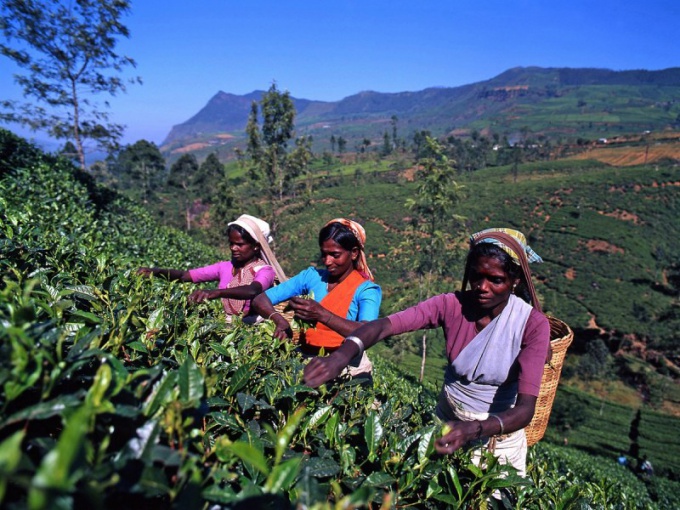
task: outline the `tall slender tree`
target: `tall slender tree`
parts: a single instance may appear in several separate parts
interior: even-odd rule
[[[200,196],[212,203],[217,195],[217,189],[218,183],[225,177],[225,170],[224,165],[220,162],[216,153],[212,152],[206,158],[200,165],[195,178],[195,185]]]
[[[26,73],[15,75],[15,80],[21,87],[28,102],[21,104],[16,101],[3,101],[0,119],[25,125],[34,130],[45,130],[54,138],[69,140],[75,144],[81,167],[85,168],[85,140],[94,140],[98,146],[106,148],[116,144],[122,134],[123,126],[109,121],[108,102],[99,105],[94,99],[101,94],[113,95],[126,90],[126,80],[120,77],[126,67],[135,65],[134,59],[116,53],[116,45],[120,37],[129,37],[129,32],[120,19],[128,13],[130,4],[125,0],[76,0],[65,2],[46,0],[3,0],[0,4],[0,32],[5,38],[0,43],[0,51]]]
[[[418,278],[421,293],[429,297],[431,283],[434,276],[444,274],[452,264],[453,252],[451,248],[453,241],[450,232],[455,231],[454,225],[464,218],[454,213],[460,199],[462,188],[455,180],[455,171],[453,163],[445,154],[444,149],[437,140],[424,134],[421,143],[416,180],[418,184],[414,196],[408,199],[404,205],[413,213],[410,230],[405,238],[406,248],[401,252],[411,254],[410,266],[414,268]],[[420,380],[423,380],[427,350],[427,332],[422,336],[422,356]]]
[[[187,231],[191,230],[191,207],[193,203],[195,188],[195,180],[199,167],[197,160],[193,154],[183,154],[171,167],[167,185],[174,188],[180,192],[184,210]]]
[[[313,140],[311,136],[301,136],[295,140],[295,148],[289,153],[288,162],[291,175],[299,176],[303,176],[307,179],[305,183],[307,198],[311,196],[313,189],[312,175],[309,170],[309,164],[313,158],[312,145]]]
[[[344,137],[340,136],[337,140],[338,147],[338,151],[339,155],[344,153],[346,149],[347,141]]]
[[[252,162],[250,174],[254,179],[264,181],[265,189],[271,198],[265,213],[269,216],[272,229],[275,233],[278,223],[278,216],[290,181],[296,176],[298,165],[291,163],[288,152],[288,144],[294,137],[294,122],[296,114],[295,107],[288,91],[280,92],[274,82],[269,89],[263,96],[259,104],[259,113],[257,101],[252,103],[251,110],[246,128],[248,139],[247,150]],[[258,123],[258,112],[261,116],[262,122]]]
[[[392,133],[392,146],[394,150],[398,147],[397,126],[398,122],[398,118],[396,115],[392,115],[391,117]]]
[[[145,140],[139,140],[133,144],[125,146],[118,155],[116,163],[118,179],[122,186],[131,190],[140,190],[143,202],[148,203],[151,199],[165,172],[166,166],[165,160],[157,146],[152,142]]]

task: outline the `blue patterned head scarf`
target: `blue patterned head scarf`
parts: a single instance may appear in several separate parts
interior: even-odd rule
[[[511,247],[507,246],[501,241],[492,237],[487,237],[478,241],[478,238],[484,234],[488,235],[497,232],[503,233],[510,236],[515,239],[524,250],[528,262],[531,263],[535,262],[540,263],[544,261],[538,254],[533,251],[526,241],[526,237],[520,232],[516,230],[507,228],[489,228],[473,234],[470,237],[470,242],[472,246],[478,242],[488,242],[497,246],[510,255],[513,261],[519,265],[520,265],[520,261],[519,256]]]

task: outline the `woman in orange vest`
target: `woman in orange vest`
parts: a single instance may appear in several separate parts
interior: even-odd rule
[[[366,238],[365,229],[356,222],[339,217],[327,223],[319,232],[319,243],[324,269],[310,267],[288,280],[266,291],[253,300],[252,306],[262,316],[275,321],[276,328],[274,335],[279,339],[292,338],[292,330],[287,320],[274,309],[274,305],[287,300],[295,313],[295,318],[313,323],[314,327],[307,329],[300,337],[300,349],[306,355],[317,356],[322,347],[326,353],[334,352],[342,343],[344,338],[365,322],[377,319],[382,297],[380,286],[374,283],[372,274],[367,264],[364,249]],[[349,364],[348,372],[352,377],[370,380],[372,365],[364,353]],[[298,297],[311,295],[313,299]]]

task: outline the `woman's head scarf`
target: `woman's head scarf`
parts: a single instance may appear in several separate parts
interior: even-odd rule
[[[270,225],[265,221],[259,218],[247,214],[243,214],[234,221],[227,224],[230,226],[237,225],[241,227],[260,245],[262,257],[266,263],[273,267],[275,271],[277,279],[281,282],[285,281],[287,278],[269,244],[273,242],[273,237],[271,236]]]
[[[470,241],[471,247],[479,242],[488,242],[497,246],[509,254],[516,264],[521,265],[520,257],[516,250],[509,246],[503,243],[503,240],[492,234],[497,233],[506,234],[515,239],[521,248],[521,250],[517,250],[523,252],[526,257],[528,263],[542,263],[543,261],[539,255],[533,251],[526,241],[526,238],[522,232],[513,229],[505,228],[489,228],[473,234],[470,237]]]
[[[332,223],[338,223],[350,229],[356,238],[359,244],[359,257],[356,264],[356,269],[367,279],[373,281],[374,279],[373,275],[368,266],[364,246],[365,248],[366,236],[365,230],[358,222],[343,218],[337,218],[327,222],[326,227]]]
[[[247,214],[243,214],[234,221],[228,223],[228,226],[237,225],[243,228],[253,239],[259,243],[262,237],[268,243],[272,243],[273,239],[271,235],[270,226],[267,222],[259,218]],[[258,230],[262,234],[258,236]]]
[[[541,309],[533,283],[529,266],[529,262],[543,262],[542,258],[531,249],[526,242],[526,237],[520,232],[514,229],[502,228],[489,228],[473,234],[470,237],[470,248],[480,243],[491,243],[497,246],[504,251],[511,257],[512,261],[521,266],[529,293],[531,297],[532,305],[540,311]],[[467,266],[463,281],[463,291],[467,285],[468,279]]]

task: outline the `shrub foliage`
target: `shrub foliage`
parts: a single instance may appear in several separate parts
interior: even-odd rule
[[[218,302],[188,307],[183,284],[138,277],[133,269],[142,264],[184,266],[211,261],[220,255],[174,231],[158,227],[143,212],[116,195],[108,195],[79,176],[71,164],[38,154],[27,162],[22,159],[0,180],[0,264],[3,276],[0,286],[0,406],[0,500],[5,508],[117,508],[126,505],[153,508],[370,508],[479,508],[484,507],[565,508],[576,502],[583,507],[654,508],[657,504],[634,476],[611,479],[615,465],[589,470],[587,459],[544,446],[532,450],[529,479],[520,479],[489,456],[483,468],[471,463],[468,451],[444,458],[433,455],[433,441],[440,429],[433,415],[434,393],[407,380],[393,365],[376,358],[376,382],[373,388],[344,383],[313,390],[301,384],[302,360],[291,343],[274,340],[269,322],[253,328],[226,322]],[[672,487],[657,485],[654,499],[671,502]]]

